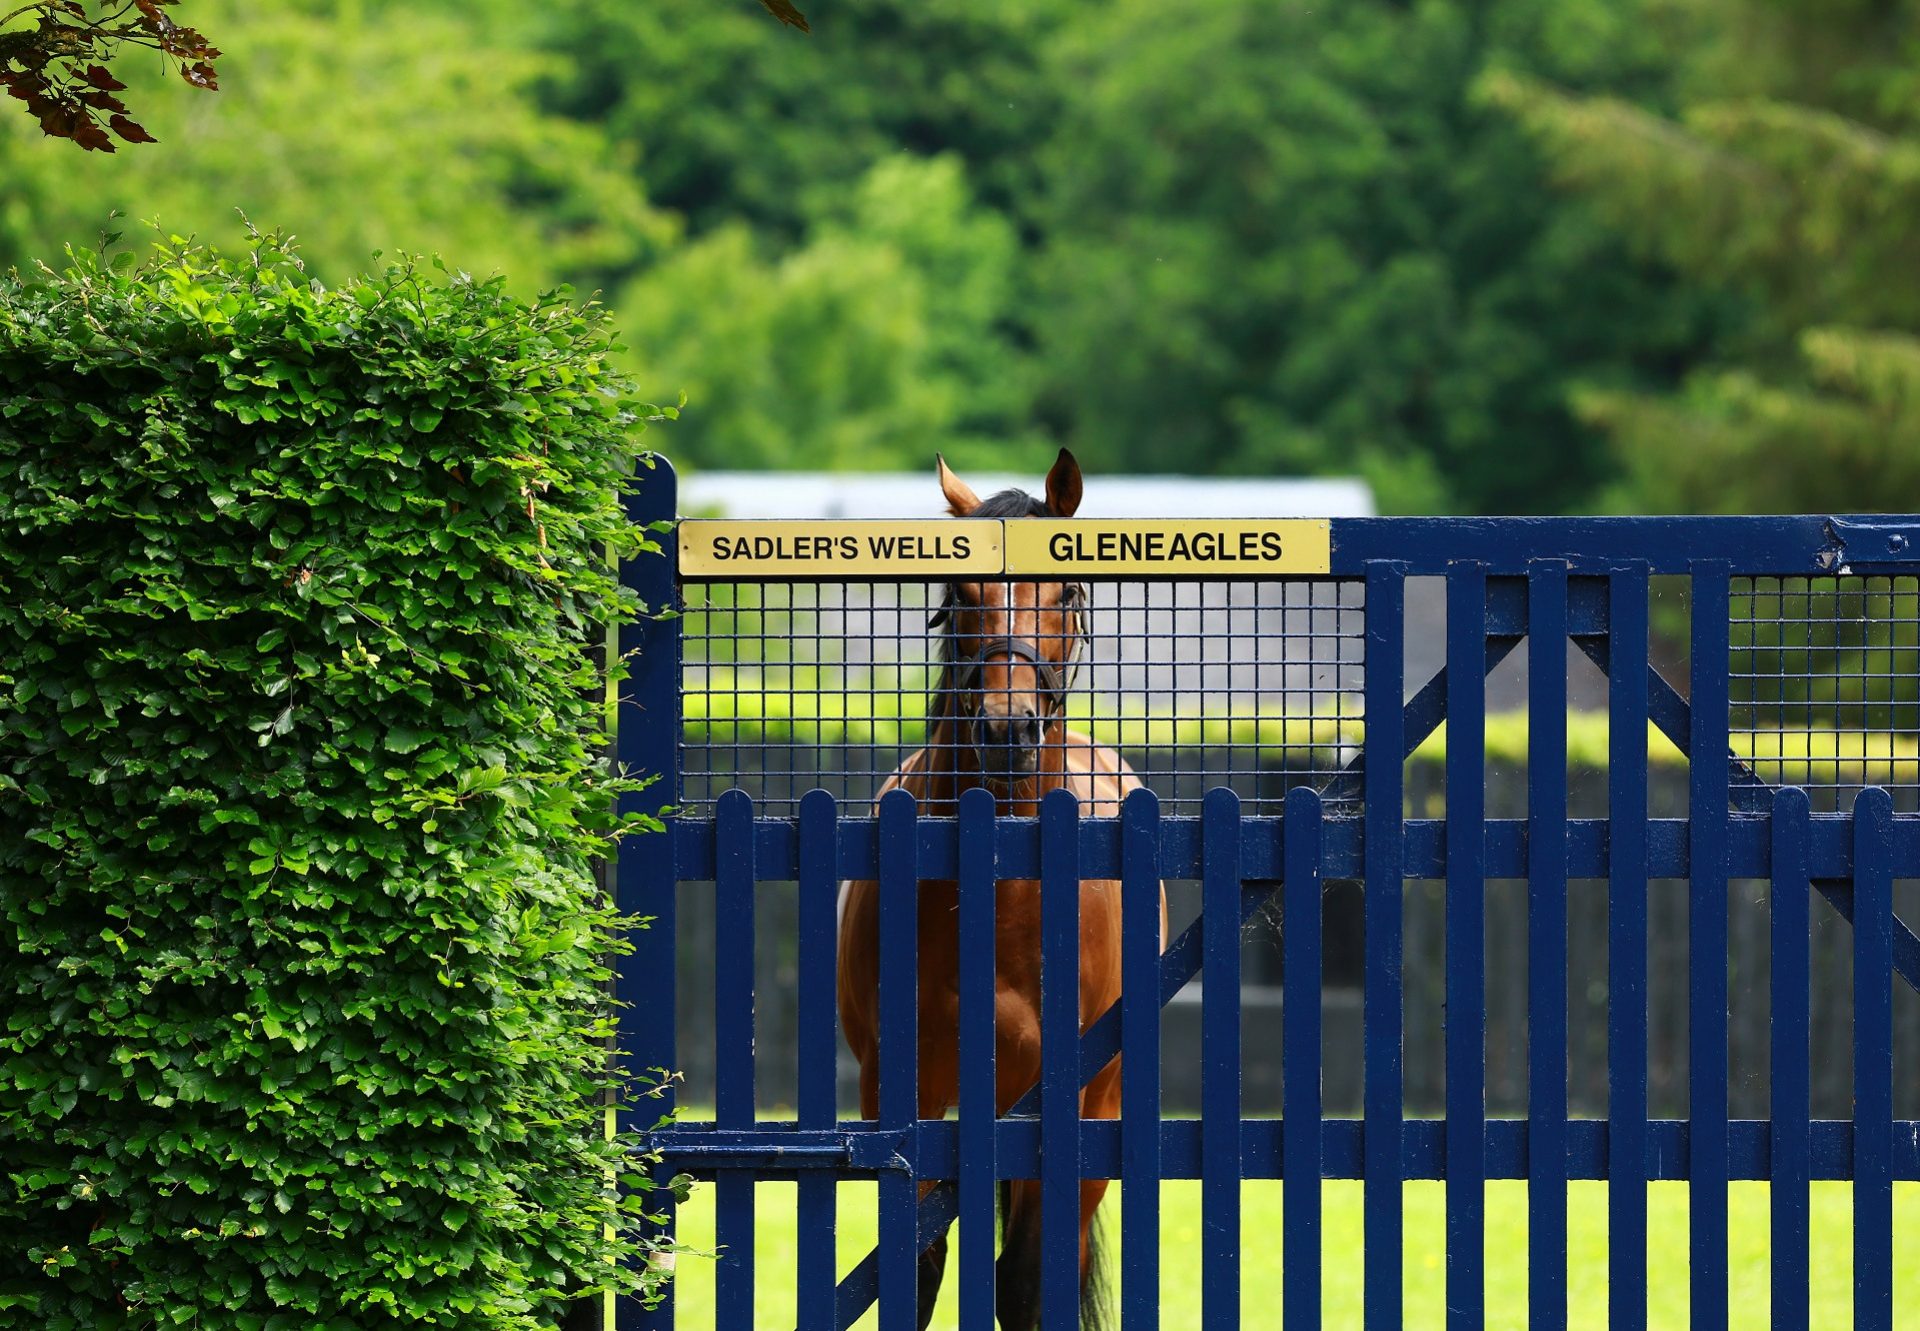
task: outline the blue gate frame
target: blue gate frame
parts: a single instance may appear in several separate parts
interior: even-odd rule
[[[1868,788],[1845,814],[1814,814],[1802,789],[1768,789],[1729,749],[1729,579],[1920,573],[1920,518],[1335,519],[1331,576],[1365,580],[1365,749],[1404,757],[1446,723],[1446,817],[1403,817],[1403,762],[1354,763],[1322,790],[1293,789],[1279,818],[1244,816],[1232,791],[1214,790],[1199,817],[1163,817],[1151,792],[1135,792],[1118,819],[1082,819],[1070,794],[1056,792],[1036,820],[996,818],[992,797],[973,791],[954,820],[920,818],[905,792],[850,810],[816,790],[792,820],[758,817],[743,791],[623,847],[616,872],[620,908],[652,919],[618,969],[622,1047],[633,1070],[674,1067],[675,888],[711,881],[729,930],[713,962],[719,1041],[714,1118],[652,1132],[666,1171],[716,1181],[716,1320],[727,1329],[752,1327],[755,1182],[798,1180],[800,1331],[838,1331],[877,1302],[882,1331],[914,1327],[916,1254],[957,1220],[960,1325],[993,1326],[994,1193],[1001,1178],[1039,1178],[1045,1231],[1042,1326],[1077,1326],[1076,1186],[1083,1176],[1122,1181],[1118,1308],[1126,1331],[1159,1325],[1159,1181],[1202,1180],[1203,1327],[1238,1325],[1241,1180],[1284,1180],[1283,1290],[1289,1329],[1320,1324],[1320,1180],[1364,1179],[1365,1327],[1377,1331],[1402,1324],[1402,1183],[1445,1179],[1448,1327],[1484,1326],[1484,1182],[1529,1181],[1529,1310],[1534,1331],[1566,1325],[1566,1181],[1609,1179],[1611,1327],[1646,1326],[1646,1181],[1689,1180],[1691,1324],[1712,1331],[1728,1327],[1728,1180],[1771,1180],[1774,1325],[1805,1328],[1809,1310],[1809,1180],[1852,1179],[1855,1327],[1892,1331],[1893,1180],[1920,1180],[1920,1124],[1893,1119],[1892,983],[1920,987],[1920,940],[1893,914],[1893,880],[1920,875],[1920,821]],[[1568,818],[1565,673],[1531,657],[1528,818],[1495,821],[1484,816],[1484,676],[1528,636],[1571,641],[1611,678],[1608,819]],[[993,885],[997,876],[1041,879],[1044,965],[1042,1081],[1008,1117],[993,1118]],[[835,1111],[835,897],[842,878],[881,882],[880,1119],[842,1121]],[[800,1079],[793,1122],[755,1121],[752,896],[761,880],[798,882]],[[961,1099],[955,1119],[916,1122],[915,886],[922,876],[959,881]],[[1727,1105],[1729,879],[1773,881],[1771,1119],[1733,1122]],[[1529,1117],[1489,1121],[1485,1104],[1485,880],[1529,882]],[[1401,901],[1405,879],[1445,880],[1446,1116],[1414,1121],[1403,1116]],[[1320,896],[1330,878],[1364,883],[1364,1117],[1327,1120],[1320,1105]],[[1606,879],[1609,892],[1608,1119],[1569,1119],[1566,1083],[1566,891],[1569,878]],[[1689,880],[1689,1120],[1649,1121],[1647,1109],[1647,888],[1654,878]],[[1812,1121],[1809,1104],[1808,902],[1817,890],[1853,924],[1855,1113],[1851,1121]],[[634,665],[619,702],[619,762],[666,778],[628,804],[658,813],[675,800],[681,658],[678,621],[659,617],[628,627],[620,644]],[[1283,1119],[1244,1120],[1241,1110],[1240,930],[1277,895],[1284,922]],[[1078,881],[1085,876],[1123,882],[1124,998],[1082,1035],[1077,1032]],[[1160,1006],[1203,973],[1201,1117],[1161,1118]],[[1447,579],[1447,665],[1403,703],[1403,583],[1412,575]],[[1685,697],[1648,664],[1650,576],[1691,578],[1691,676]],[[835,1287],[834,1186],[843,1179],[879,1179],[880,1246]],[[1647,722],[1685,753],[1725,757],[1690,764],[1687,818],[1648,818]],[[1202,881],[1202,915],[1159,952],[1156,898],[1162,877]],[[1122,1119],[1081,1121],[1076,1091],[1117,1053],[1124,1054]],[[672,541],[623,573],[649,607],[676,603]],[[636,522],[674,517],[673,473],[663,462],[630,505]],[[619,1328],[672,1327],[673,1302],[620,1305]],[[664,1105],[652,1098],[623,1106],[623,1127],[650,1129]],[[1362,793],[1361,818],[1323,816],[1328,795]]]

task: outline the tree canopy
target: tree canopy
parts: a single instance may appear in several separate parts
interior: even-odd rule
[[[1920,313],[1910,280],[1915,87],[1908,54],[1915,0],[1819,6],[1812,0],[1361,0],[1335,7],[1303,0],[843,0],[802,35],[746,2],[585,0],[288,0],[268,11],[233,0],[195,0],[191,15],[226,48],[219,98],[158,96],[167,68],[123,60],[111,73],[166,148],[100,162],[46,142],[27,117],[0,118],[0,262],[25,262],[141,221],[231,245],[250,219],[297,233],[314,276],[332,281],[365,267],[371,251],[432,250],[529,293],[560,283],[604,294],[626,334],[628,363],[652,397],[687,404],[672,447],[693,465],[918,467],[935,448],[971,465],[1036,466],[1065,442],[1100,470],[1365,475],[1390,511],[1564,511],[1618,504],[1674,508],[1869,507],[1908,473]]]
[[[1621,235],[1739,310],[1737,326],[1671,390],[1658,392],[1586,391],[1577,399],[1583,416],[1616,439],[1625,470],[1614,502],[1635,507],[1726,512],[1877,508],[1920,489],[1920,300],[1920,74],[1913,61],[1920,3],[1833,4],[1820,0],[1714,0],[1689,15],[1679,105],[1667,114],[1612,94],[1571,92],[1519,74],[1491,81],[1488,96],[1517,115],[1550,151],[1557,181],[1599,208]]]

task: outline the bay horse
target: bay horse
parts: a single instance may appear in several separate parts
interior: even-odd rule
[[[951,584],[929,627],[943,628],[940,674],[930,707],[926,743],[902,762],[879,791],[909,790],[926,816],[953,818],[960,793],[981,786],[992,792],[1001,815],[1037,818],[1042,798],[1054,789],[1072,790],[1086,815],[1116,817],[1127,794],[1143,784],[1118,754],[1067,728],[1063,711],[1078,648],[1086,638],[1087,591],[1080,583],[961,580]],[[1039,881],[1002,880],[996,887],[996,1113],[1003,1116],[1038,1081],[1041,1069],[1041,914]],[[941,1119],[958,1099],[958,890],[953,880],[924,880],[918,910],[918,1113],[922,1119]],[[841,884],[838,1001],[844,1035],[860,1064],[861,1116],[877,1119],[878,889],[874,880]],[[996,1314],[1002,1331],[1029,1331],[1037,1324],[1040,1302],[1040,1184],[1034,1179],[1003,1184],[1001,1253],[996,1262]],[[1085,880],[1080,887],[1080,1022],[1082,1032],[1119,998],[1121,971],[1121,889],[1117,880]],[[937,457],[938,479],[951,516],[987,518],[1072,517],[1084,488],[1077,462],[1064,448],[1046,478],[1044,502],[1012,489],[983,501]],[[1083,1180],[1079,1224],[1083,1326],[1093,1324],[1091,1226],[1108,1181]],[[1117,1118],[1121,1085],[1117,1057],[1089,1082],[1080,1099],[1083,1118]],[[919,1326],[928,1326],[944,1270],[948,1242],[944,1234],[921,1257],[917,1283]],[[1160,932],[1165,945],[1167,907],[1162,893]]]

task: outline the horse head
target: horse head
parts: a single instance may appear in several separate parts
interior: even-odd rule
[[[956,744],[973,751],[982,774],[994,785],[1025,779],[1040,773],[1044,751],[1062,744],[1065,705],[1078,653],[1086,635],[1087,590],[1082,583],[1013,581],[953,581],[929,625],[946,629],[944,649],[946,704],[958,730]],[[938,476],[951,515],[964,518],[1072,517],[1081,503],[1083,478],[1073,455],[1063,448],[1046,479],[1044,502],[1020,490],[1006,490],[984,501],[938,457]]]

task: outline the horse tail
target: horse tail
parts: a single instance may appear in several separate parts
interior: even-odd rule
[[[1080,1331],[1107,1331],[1112,1324],[1109,1282],[1105,1264],[1102,1260],[1102,1221],[1097,1211],[1089,1222],[1087,1233],[1087,1266],[1082,1286],[1080,1304]]]

